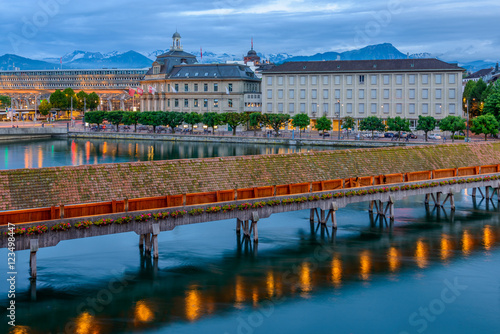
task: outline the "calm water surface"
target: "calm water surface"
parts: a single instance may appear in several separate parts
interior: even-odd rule
[[[234,220],[228,220],[180,227],[159,235],[159,261],[142,256],[138,247],[138,236],[130,233],[62,242],[56,247],[41,249],[38,253],[38,275],[35,301],[29,279],[29,251],[18,252],[17,303],[17,328],[7,328],[4,319],[0,324],[0,333],[77,333],[81,334],[120,333],[355,333],[498,333],[500,329],[500,211],[497,201],[488,203],[461,193],[456,198],[457,211],[426,209],[422,197],[413,197],[396,203],[394,226],[367,214],[367,203],[351,205],[338,211],[339,228],[336,233],[309,223],[309,211],[300,211],[274,215],[259,222],[259,245],[236,239]],[[9,168],[24,167],[22,154],[9,161]],[[66,150],[68,157],[61,153],[52,165],[71,160],[71,150]],[[6,293],[1,293],[0,305],[7,304]],[[0,259],[7,259],[6,250],[0,250]],[[0,292],[8,288],[2,279]],[[126,161],[126,153],[115,156]],[[6,272],[3,262],[0,271]]]

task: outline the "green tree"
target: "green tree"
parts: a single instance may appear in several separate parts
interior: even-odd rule
[[[236,132],[237,126],[245,124],[249,120],[249,116],[245,113],[227,112],[228,113],[223,113],[221,116],[223,124],[228,124],[232,129],[232,135],[235,136]]]
[[[137,125],[139,122],[139,112],[135,111],[126,111],[123,113],[122,122],[125,125],[134,125],[134,132],[137,132]]]
[[[70,109],[72,105],[74,109],[78,101],[77,100],[76,95],[73,89],[68,87],[63,92],[63,93],[66,97],[67,101],[67,109]]]
[[[487,115],[482,115],[472,120],[471,131],[475,134],[485,134],[485,141],[487,141],[487,134],[495,135],[498,133],[499,123],[494,116],[490,114],[485,114]]]
[[[353,117],[347,116],[343,119],[343,120],[342,124],[344,129],[346,129],[347,139],[349,138],[349,129],[354,129],[355,125],[355,120]]]
[[[425,140],[427,143],[428,139],[428,132],[434,130],[436,126],[436,120],[434,117],[430,116],[423,116],[419,115],[418,121],[417,125],[416,130],[424,131],[425,135]]]
[[[53,107],[54,108],[62,110],[66,109],[68,105],[66,96],[62,91],[58,90],[55,91],[55,92],[50,95],[49,101]]]
[[[500,81],[497,81],[493,87],[492,88],[490,93],[486,99],[484,103],[484,107],[483,110],[484,114],[489,114],[493,115],[500,123]]]
[[[123,120],[124,112],[122,111],[110,111],[105,113],[105,119],[112,124],[115,125],[117,132],[119,132],[119,124],[121,124]]]
[[[143,112],[140,112],[138,122],[143,125],[153,126],[153,132],[156,133],[156,127],[162,125],[164,121],[165,113],[160,111],[147,111]]]
[[[87,108],[90,110],[96,110],[100,103],[100,99],[98,95],[94,92],[93,92],[89,94],[87,100]]]
[[[401,136],[401,132],[406,131],[406,132],[410,132],[410,123],[409,121],[398,116],[394,118],[388,118],[387,121],[387,125],[389,130],[398,132],[398,140],[400,140]]]
[[[301,135],[302,131],[306,129],[310,124],[310,119],[308,115],[304,113],[298,113],[300,114],[296,114],[292,119],[292,125],[299,128],[299,137],[301,137]]]
[[[38,107],[38,111],[39,111],[41,115],[45,116],[49,114],[50,110],[52,109],[52,105],[46,100],[42,100],[39,106]]]
[[[101,125],[105,118],[105,112],[103,111],[92,111],[86,113],[84,118],[85,122],[91,124],[96,124],[99,132],[100,129],[100,123]]]
[[[374,137],[374,131],[384,131],[386,127],[381,119],[375,116],[369,116],[369,117],[362,119],[359,126],[359,130],[364,131],[371,131],[372,133],[372,140]]]
[[[268,114],[264,115],[264,124],[272,128],[275,132],[275,137],[279,136],[279,130],[280,128],[285,126],[289,120],[290,119],[289,115],[285,114]]]
[[[483,97],[485,99],[488,86],[486,84],[481,78],[477,82],[471,81],[473,80],[468,81],[464,89],[463,97],[464,101],[464,111],[468,110],[467,109],[467,102],[469,106],[470,117],[471,119],[478,116],[482,114],[482,106],[483,106],[482,102],[484,102]]]
[[[211,127],[212,129],[212,133],[215,134],[215,126],[218,126],[223,124],[221,115],[215,112],[205,112],[202,117],[202,121],[207,127]]]
[[[323,131],[323,139],[324,137],[325,131],[329,131],[332,130],[332,122],[325,116],[320,117],[322,118],[317,119],[315,127],[318,131]]]
[[[86,93],[83,90],[76,94],[76,104],[74,102],[74,105],[76,105],[76,110],[77,109],[82,111],[84,110],[86,106],[86,102],[88,99],[88,94]]]
[[[190,125],[191,125],[191,129],[194,130],[194,125],[198,124],[202,122],[202,115],[196,112],[192,112],[190,113],[186,113],[184,117],[184,122]]]
[[[466,121],[460,117],[459,116],[455,116],[449,115],[440,121],[439,126],[440,130],[443,131],[450,131],[452,134],[452,142],[454,142],[454,136],[455,132],[465,130],[466,128]]]
[[[254,130],[254,136],[256,136],[256,134],[257,128],[261,128],[265,126],[265,122],[264,121],[265,117],[260,113],[256,112],[252,113],[251,113],[249,117],[249,126],[253,128]]]
[[[182,124],[184,121],[184,113],[173,111],[169,112],[163,113],[163,118],[162,123],[163,125],[167,125],[172,129],[172,133],[175,133],[175,128]]]
[[[4,109],[11,105],[11,98],[8,96],[0,95],[0,107]]]

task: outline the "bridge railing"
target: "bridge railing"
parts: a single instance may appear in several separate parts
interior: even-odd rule
[[[9,223],[22,223],[47,221],[56,219],[84,217],[116,213],[185,206],[241,200],[310,193],[333,190],[366,187],[378,185],[423,181],[437,179],[498,173],[500,169],[500,164],[490,165],[454,168],[381,175],[300,183],[238,189],[232,189],[210,192],[181,194],[144,198],[113,200],[109,202],[104,202],[68,205],[53,206],[46,208],[40,208],[6,211],[0,212],[0,225],[5,225]]]

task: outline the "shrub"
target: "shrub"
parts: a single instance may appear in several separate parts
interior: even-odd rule
[[[270,200],[266,202],[266,205],[269,206],[276,206],[280,204],[280,201],[278,200]]]
[[[334,196],[330,193],[326,194],[322,194],[321,197],[322,200],[330,199]]]
[[[237,205],[233,204],[231,205],[224,205],[222,208],[223,213],[228,212],[232,211],[237,208]]]
[[[114,221],[112,219],[108,218],[106,219],[101,219],[95,222],[93,222],[93,225],[98,226],[104,226],[112,224]]]
[[[91,228],[89,227],[93,225],[93,222],[91,221],[80,221],[82,222],[77,222],[74,226],[75,228],[80,229],[86,229]]]
[[[178,211],[174,211],[169,214],[170,216],[170,217],[174,218],[178,218],[184,216],[187,212],[184,210],[176,210]]]
[[[312,195],[308,197],[308,201],[317,201],[321,198],[317,195]]]
[[[265,206],[266,206],[266,202],[262,201],[258,201],[260,202],[254,202],[252,206],[252,208],[261,208]]]
[[[128,223],[132,221],[132,217],[130,216],[126,216],[119,218],[114,221],[115,224],[119,224],[119,225]]]
[[[70,229],[71,228],[71,224],[69,223],[60,223],[53,225],[51,228],[52,231],[65,231]]]
[[[38,226],[33,226],[29,228],[28,227],[27,234],[30,235],[38,235],[43,234],[48,231],[48,227],[45,225],[36,225]]]
[[[216,213],[220,211],[221,211],[221,207],[219,206],[213,206],[215,207],[210,207],[205,209],[205,212],[208,213]]]
[[[206,211],[202,208],[195,208],[197,209],[193,209],[189,211],[188,212],[189,215],[194,216],[200,215],[204,213]]]
[[[253,206],[249,203],[244,203],[237,206],[238,210],[242,211],[250,209]]]
[[[161,219],[166,219],[169,215],[169,213],[167,212],[158,212],[160,213],[155,213],[153,214],[153,218],[157,221]]]
[[[146,214],[142,214],[138,216],[135,216],[134,220],[137,222],[144,222],[152,218],[152,214],[150,213]]]

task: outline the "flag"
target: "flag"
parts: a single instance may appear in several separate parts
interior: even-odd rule
[[[137,88],[137,92],[141,97],[143,94],[143,89],[139,88]]]
[[[228,87],[225,87],[226,91],[226,94],[229,95],[230,94],[229,89]]]
[[[62,56],[60,59],[60,63],[62,66]]]
[[[203,52],[202,54],[202,49],[200,46],[200,62],[202,62]]]
[[[178,93],[177,92],[173,85],[170,86],[172,92],[174,93]]]
[[[132,98],[134,96],[136,91],[134,90],[136,89],[130,88],[129,89],[128,93]]]
[[[149,93],[154,95],[156,92],[156,88],[151,86],[148,86],[148,91]]]

